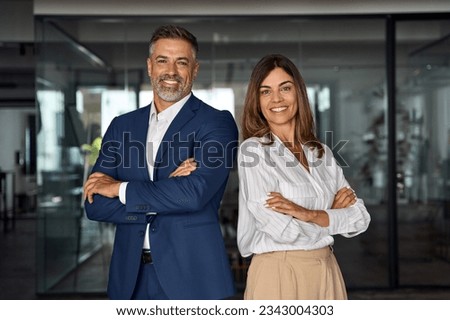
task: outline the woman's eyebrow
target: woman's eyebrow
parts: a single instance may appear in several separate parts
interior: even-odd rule
[[[289,80],[282,82],[277,86],[282,86],[288,83],[294,84],[293,83],[293,81]],[[262,85],[258,88],[272,88],[268,85]]]

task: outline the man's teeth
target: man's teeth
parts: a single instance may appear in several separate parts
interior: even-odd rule
[[[165,80],[163,81],[169,84],[175,84],[179,83],[175,80]]]

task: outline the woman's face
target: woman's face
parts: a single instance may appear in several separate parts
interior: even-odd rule
[[[278,127],[283,126],[295,125],[295,116],[298,110],[297,95],[293,78],[281,68],[278,67],[273,69],[262,82],[259,89],[259,95],[261,110],[264,116],[272,130]]]

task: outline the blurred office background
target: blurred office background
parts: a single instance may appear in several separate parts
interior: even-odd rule
[[[438,0],[318,1],[144,1],[27,0],[1,1],[0,5],[0,210],[1,214],[0,249],[0,298],[7,299],[57,298],[61,297],[104,298],[114,226],[87,220],[83,209],[82,186],[96,157],[98,143],[113,117],[149,104],[152,98],[146,67],[149,40],[154,29],[161,24],[180,24],[196,35],[200,45],[200,72],[194,87],[194,94],[217,108],[230,110],[239,124],[250,71],[260,57],[269,53],[281,53],[291,58],[305,77],[320,139],[333,149],[350,183],[365,202],[372,216],[372,222],[367,232],[353,239],[336,238],[335,250],[352,299],[370,298],[450,298],[450,3]],[[235,169],[231,174],[220,212],[223,231],[240,298],[244,286],[248,261],[241,258],[236,247],[236,233],[238,178]]]

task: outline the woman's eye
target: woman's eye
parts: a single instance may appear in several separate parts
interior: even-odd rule
[[[290,86],[287,86],[280,88],[280,91],[283,92],[287,92],[291,91],[291,87]]]
[[[270,90],[261,90],[260,93],[262,96],[266,96],[270,94]]]

